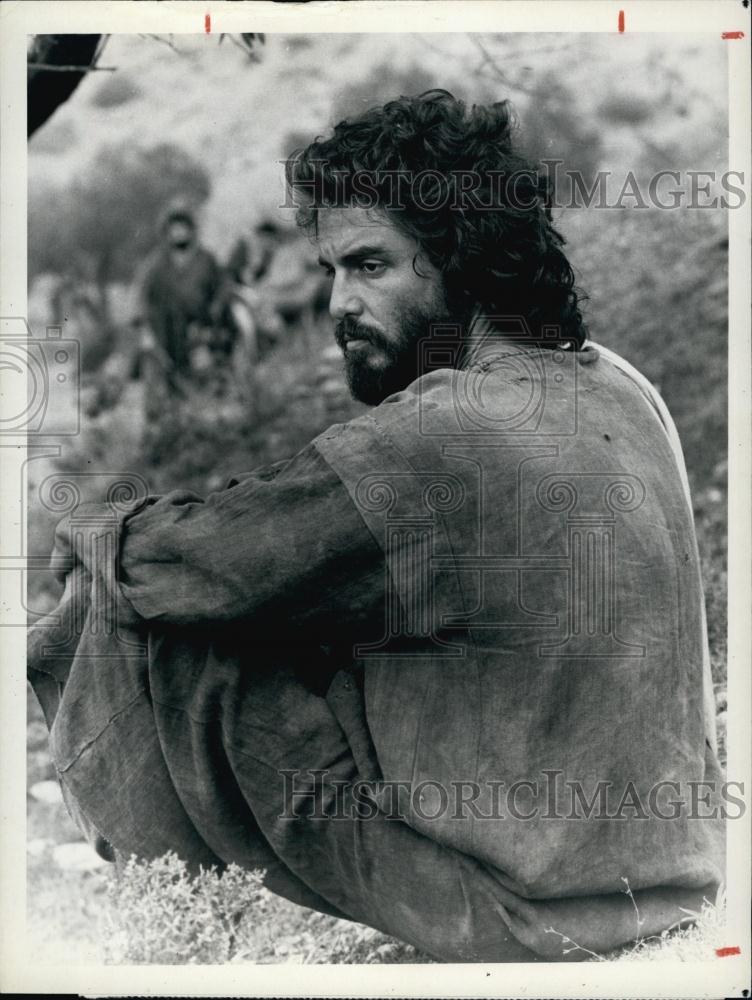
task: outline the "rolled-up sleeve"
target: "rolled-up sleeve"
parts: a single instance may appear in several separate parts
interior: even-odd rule
[[[203,498],[184,491],[170,492],[129,517],[123,527],[120,545],[119,583],[122,594],[144,619],[172,624],[189,624],[282,614],[291,621],[307,619],[318,614],[347,616],[354,624],[360,616],[368,617],[378,602],[383,602],[383,554],[361,519],[341,481],[312,443],[291,460],[263,473],[251,473],[238,478],[228,488]]]

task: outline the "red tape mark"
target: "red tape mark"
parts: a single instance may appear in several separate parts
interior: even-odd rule
[[[739,946],[729,946],[731,947],[716,948],[716,955],[719,957],[725,957],[740,954],[741,950]]]
[[[734,39],[743,39],[744,35],[743,31],[731,31],[727,32],[723,32],[721,37],[725,40]]]
[[[205,14],[205,19],[204,23],[205,27],[205,32],[210,34],[211,30],[211,15],[208,13]]]
[[[620,9],[618,16],[618,31],[622,34],[625,30],[625,18],[624,11]]]

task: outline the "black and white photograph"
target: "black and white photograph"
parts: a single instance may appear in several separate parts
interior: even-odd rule
[[[16,3],[3,10],[4,103],[0,454],[3,467],[2,614],[5,817],[2,851],[4,953],[13,953],[12,989],[63,983],[75,968],[103,971],[119,991],[178,993],[228,981],[232,992],[361,995],[510,995],[526,981],[529,996],[749,996],[749,403],[749,9],[744,3],[367,3]],[[215,970],[136,989],[122,973],[198,966]]]

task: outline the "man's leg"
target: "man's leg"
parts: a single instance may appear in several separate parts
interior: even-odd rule
[[[585,948],[606,949],[633,938],[633,904],[624,896],[545,902],[526,901],[507,888],[503,874],[415,832],[405,823],[376,810],[369,819],[340,804],[333,781],[351,788],[360,778],[372,778],[375,762],[367,731],[358,723],[363,711],[359,692],[338,674],[326,700],[310,692],[289,668],[254,668],[247,655],[237,655],[237,641],[210,642],[202,631],[182,628],[151,636],[148,670],[123,662],[101,664],[95,674],[83,656],[74,661],[53,726],[56,761],[64,786],[94,827],[122,853],[152,858],[172,849],[195,866],[234,862],[248,868],[267,868],[269,887],[303,905],[355,919],[396,936],[445,961],[513,962],[587,957],[587,952],[568,949],[563,938],[572,938]],[[640,896],[644,935],[668,927],[667,913],[697,906],[696,893],[657,893]],[[317,814],[293,818],[310,771],[326,771],[327,781]],[[101,637],[94,647],[99,657],[106,650]],[[300,776],[296,784],[289,781],[290,771]]]
[[[361,692],[352,674],[339,672],[323,698],[308,690],[291,667],[254,669],[249,654],[241,656],[215,643],[197,660],[194,643],[181,632],[154,645],[150,679],[156,722],[170,772],[183,805],[203,837],[224,860],[244,864],[244,841],[251,824],[258,827],[279,860],[306,886],[347,916],[393,935],[444,961],[519,962],[545,960],[576,960],[661,931],[700,905],[704,890],[658,889],[635,893],[642,923],[637,924],[633,900],[624,893],[559,900],[526,900],[509,888],[511,878],[423,835],[380,809],[361,815],[351,793],[358,781],[378,778],[378,767],[365,720]],[[252,637],[245,633],[243,647],[252,649]],[[288,896],[283,885],[275,890]]]
[[[135,855],[147,861],[173,850],[195,872],[201,867],[220,867],[233,860],[249,869],[264,869],[266,886],[295,902],[337,917],[347,917],[297,878],[272,850],[245,804],[240,809],[241,836],[235,839],[235,850],[222,857],[215,853],[197,831],[178,796],[163,753],[148,690],[148,658],[122,643],[123,635],[91,628],[91,577],[80,564],[68,578],[65,595],[54,612],[28,632],[27,677],[39,701],[51,736],[51,750],[67,809],[86,838],[106,861]],[[219,789],[218,829],[229,810],[237,834],[239,817],[231,786]]]
[[[348,806],[342,819],[336,816],[340,806],[328,783],[320,804],[324,818],[290,818],[299,808],[310,770],[327,771],[327,780],[351,786],[363,777],[350,745],[361,740],[360,765],[366,767],[368,730],[345,732],[330,703],[342,686],[339,674],[328,700],[311,693],[288,667],[255,669],[247,657],[236,657],[213,644],[201,657],[196,657],[196,642],[182,630],[172,630],[151,646],[150,687],[161,745],[181,802],[203,840],[225,861],[248,865],[248,837],[257,828],[292,876],[343,914],[395,936],[440,959],[454,961],[537,961],[537,955],[521,944],[509,928],[503,903],[504,889],[482,865],[415,832],[403,822],[376,811],[370,819],[360,818]],[[282,878],[273,889],[289,896]],[[284,775],[290,771],[297,772],[297,782]],[[342,718],[353,706],[343,706]]]

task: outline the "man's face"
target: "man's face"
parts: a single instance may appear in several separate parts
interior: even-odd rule
[[[192,227],[183,221],[176,220],[170,223],[167,234],[167,239],[171,248],[175,250],[186,250],[192,245],[194,238],[194,231]]]
[[[335,337],[344,354],[347,379],[353,396],[363,402],[374,405],[410,384],[419,374],[419,341],[428,335],[430,323],[449,320],[441,273],[420,253],[419,244],[395,226],[384,214],[356,207],[321,209],[318,215],[318,243],[321,263],[334,278],[329,308],[336,325]]]
[[[272,251],[277,245],[280,240],[279,235],[275,232],[267,230],[257,230],[255,236],[255,241],[262,254]]]

